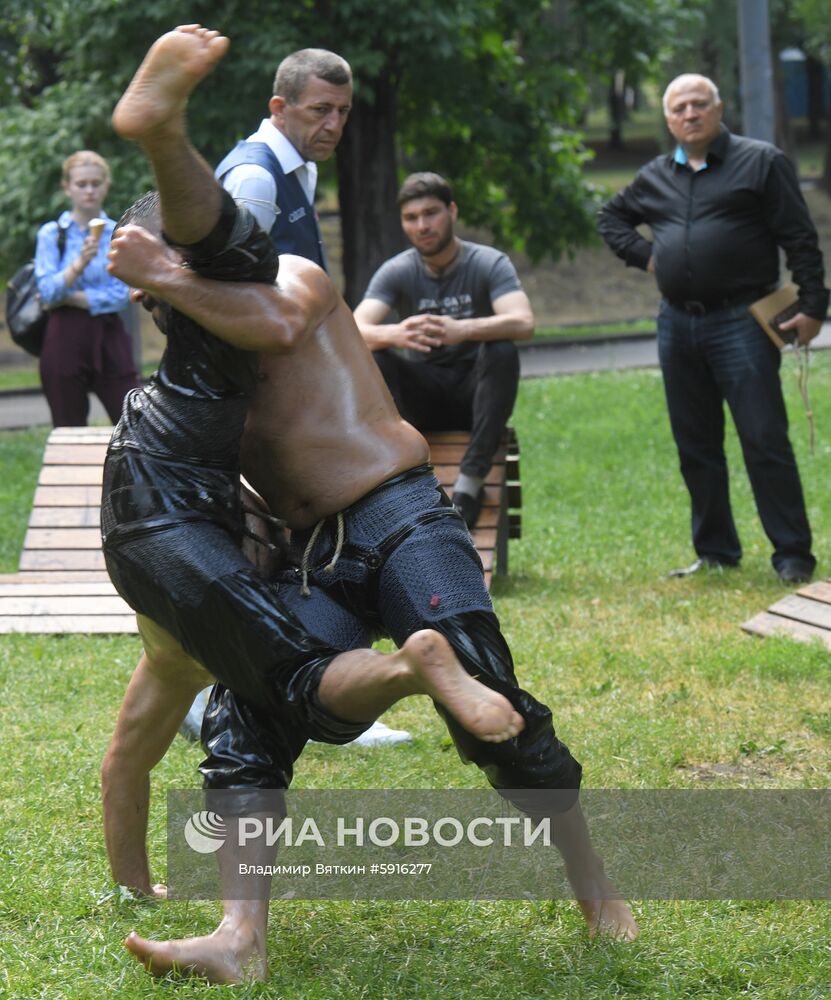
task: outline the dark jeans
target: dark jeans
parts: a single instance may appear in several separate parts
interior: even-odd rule
[[[461,473],[483,478],[489,471],[503,431],[512,413],[519,382],[519,358],[514,341],[483,341],[479,345],[475,360],[460,362],[452,366],[409,361],[392,350],[378,351],[374,355],[401,415],[422,432],[465,429],[471,431],[470,444],[460,465]]]
[[[672,431],[678,449],[681,471],[691,497],[693,543],[697,554],[727,564],[737,564],[743,554],[730,507],[727,466],[724,451],[724,401],[729,406],[742,447],[744,459],[761,522],[774,548],[772,564],[778,570],[785,560],[798,560],[809,571],[816,565],[811,552],[811,537],[797,465],[788,436],[788,422],[779,376],[781,354],[751,316],[745,304],[694,317],[662,301],[658,317],[658,347]]]

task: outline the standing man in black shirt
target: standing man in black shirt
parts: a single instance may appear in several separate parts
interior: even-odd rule
[[[737,566],[742,553],[729,502],[728,473],[724,450],[724,400],[728,404],[736,426],[760,518],[774,549],[771,562],[780,579],[790,584],[809,580],[816,564],[797,465],[788,436],[788,423],[779,377],[780,353],[750,314],[748,305],[778,286],[780,246],[799,289],[799,312],[781,328],[795,331],[799,345],[806,345],[818,334],[828,306],[821,251],[793,167],[783,153],[771,144],[732,135],[721,122],[723,106],[714,82],[697,74],[684,74],[671,82],[662,100],[668,128],[678,144],[674,152],[654,159],[638,173],[633,183],[612,198],[600,211],[598,228],[606,243],[628,264],[654,273],[663,296],[658,317],[658,347],[671,425],[692,506],[692,535],[697,561],[670,575],[685,576],[707,566]],[[652,243],[635,229],[644,222],[652,228]]]

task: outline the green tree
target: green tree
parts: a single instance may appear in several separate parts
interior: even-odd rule
[[[618,149],[624,147],[623,130],[627,110],[625,100],[626,90],[635,90],[656,74],[662,58],[670,48],[680,44],[702,23],[701,0],[689,0],[684,5],[675,0],[582,0],[576,2],[560,2],[559,21],[571,43],[567,57],[570,63],[606,95],[609,112],[611,148]]]
[[[563,28],[561,4],[520,0],[385,0],[301,0],[292,3],[269,0],[227,0],[221,5],[193,0],[187,19],[210,24],[232,37],[231,54],[196,92],[190,124],[196,144],[214,163],[265,114],[276,62],[295,48],[311,45],[335,49],[351,62],[357,81],[353,114],[333,165],[324,170],[323,183],[336,181],[340,200],[347,297],[354,303],[375,266],[402,244],[393,198],[403,170],[432,168],[446,174],[453,183],[465,222],[490,227],[498,243],[524,249],[532,258],[555,257],[584,241],[593,230],[594,193],[580,178],[584,154],[575,127],[588,95],[574,36]],[[0,207],[5,223],[0,246],[6,273],[30,252],[35,228],[60,208],[59,173],[61,160],[76,148],[93,147],[111,160],[115,179],[108,206],[115,215],[151,182],[141,155],[110,132],[110,108],[153,38],[176,23],[176,0],[146,0],[140,6],[124,0],[39,0],[5,19],[0,29],[0,86],[6,109],[0,119],[0,168],[8,182],[0,191]],[[592,0],[569,8],[592,7],[592,15],[580,14],[583,33],[592,37],[592,17],[607,21],[616,10],[630,12],[636,6],[626,0]],[[668,9],[676,0],[648,0],[649,10]]]

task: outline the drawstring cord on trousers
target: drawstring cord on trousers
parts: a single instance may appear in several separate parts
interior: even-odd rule
[[[325,518],[316,524],[303,553],[301,564],[302,584],[300,593],[304,596],[310,596],[310,591],[308,583],[309,564],[313,549],[324,524],[327,519]],[[343,515],[340,511],[337,515],[337,534],[335,551],[331,560],[324,568],[324,572],[333,572],[342,552],[345,536],[345,523]]]

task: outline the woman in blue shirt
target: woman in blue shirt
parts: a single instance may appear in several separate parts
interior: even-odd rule
[[[50,310],[40,362],[40,377],[55,426],[86,426],[89,407],[88,392],[93,392],[100,399],[113,423],[118,420],[125,393],[141,384],[133,359],[131,340],[118,314],[128,303],[128,287],[106,271],[107,254],[115,223],[102,210],[110,182],[108,162],[92,151],[78,151],[66,159],[63,165],[63,189],[71,204],[71,209],[62,213],[58,220],[44,224],[38,232],[35,262],[39,294]],[[59,243],[59,229],[65,232],[65,245],[61,254]],[[90,221],[103,220],[103,226]]]

